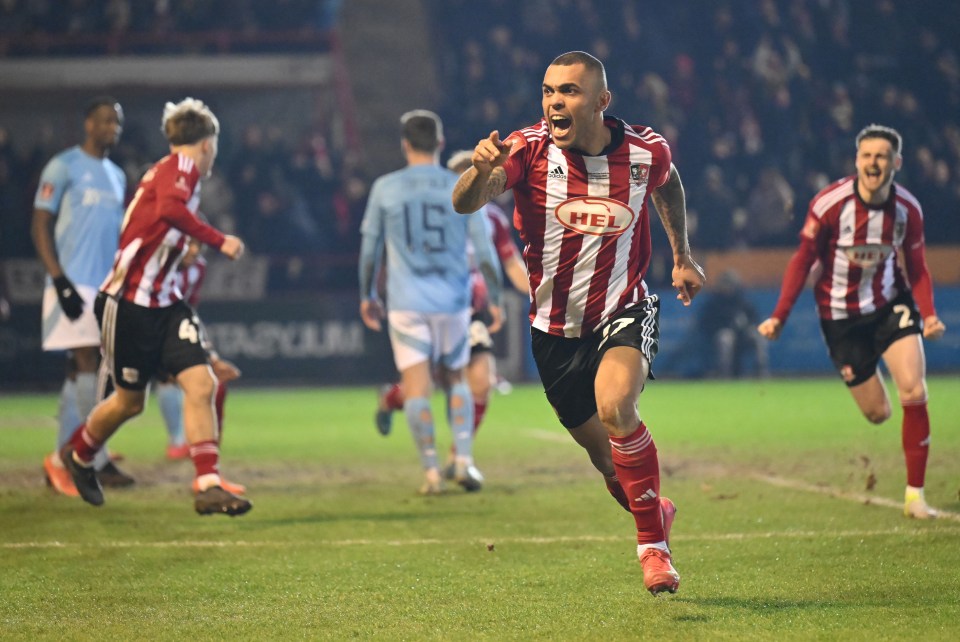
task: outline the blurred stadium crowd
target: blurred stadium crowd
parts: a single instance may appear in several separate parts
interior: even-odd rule
[[[1,0],[0,5],[0,44],[3,34],[76,36],[99,35],[173,34],[217,31],[240,32],[262,32],[333,28],[341,0],[165,0]],[[29,55],[36,53],[37,41],[32,41],[21,48],[7,46],[4,55]],[[65,45],[65,53],[88,53],[75,42]],[[55,43],[47,43],[47,49],[62,46]]]
[[[904,135],[904,169],[900,178],[924,205],[928,243],[960,242],[960,121],[960,46],[960,2],[895,2],[891,0],[779,0],[646,3],[618,0],[600,3],[589,0],[487,0],[430,0],[445,99],[441,112],[451,137],[471,144],[493,129],[507,132],[538,120],[542,72],[554,56],[572,48],[590,51],[604,61],[614,99],[609,113],[658,129],[670,143],[687,192],[694,247],[706,249],[793,244],[809,199],[826,183],[853,172],[854,136],[862,127],[874,121],[895,127]]]
[[[554,56],[569,49],[587,49],[605,62],[614,99],[610,113],[656,128],[669,140],[687,190],[693,244],[699,250],[792,245],[808,199],[828,182],[852,172],[855,132],[872,121],[899,128],[905,139],[903,181],[924,203],[928,243],[959,243],[960,163],[960,3],[946,0],[912,3],[889,0],[773,0],[650,4],[624,0],[484,0],[424,0],[429,14],[443,103],[433,106],[444,117],[449,149],[472,147],[478,138],[496,128],[505,133],[538,120],[542,71]],[[217,225],[246,237],[253,252],[302,257],[356,252],[357,231],[371,177],[326,131],[288,132],[282,124],[233,124],[215,178],[204,189],[204,209]],[[152,51],[165,42],[158,34],[220,34],[221,38],[169,39],[170,51],[262,51],[266,48],[324,47],[323,35],[335,28],[341,0],[105,0],[0,0],[0,55],[10,57]],[[44,163],[65,145],[42,131],[31,149],[15,151],[10,132],[0,126],[0,209],[3,213],[2,256],[30,256],[29,215],[36,180]],[[134,186],[145,164],[153,161],[139,137],[130,132],[114,155]],[[287,269],[287,284],[297,287],[297,275]]]

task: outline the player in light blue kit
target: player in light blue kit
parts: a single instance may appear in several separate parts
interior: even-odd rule
[[[122,170],[106,157],[122,133],[123,113],[120,104],[110,96],[93,99],[86,109],[84,123],[85,141],[54,156],[43,169],[34,203],[32,234],[36,250],[48,274],[42,302],[42,346],[45,351],[67,351],[68,374],[61,391],[57,448],[44,459],[44,467],[48,482],[61,493],[77,497],[76,489],[57,452],[96,404],[100,330],[92,308],[99,286],[110,271],[118,247],[127,181]],[[130,485],[133,479],[119,471],[103,449],[95,462],[102,484],[116,486]]]
[[[484,216],[458,217],[451,204],[452,188],[459,176],[439,165],[439,155],[443,145],[442,124],[436,114],[420,109],[403,114],[401,145],[408,167],[383,176],[373,183],[361,228],[363,238],[360,261],[361,316],[366,327],[380,332],[384,309],[373,289],[377,263],[386,248],[386,287],[389,333],[405,399],[404,410],[426,474],[421,494],[438,494],[442,489],[434,438],[434,425],[430,402],[433,367],[447,394],[449,421],[456,449],[455,480],[468,491],[479,490],[484,481],[472,458],[473,402],[464,372],[469,359],[470,287],[468,240],[473,244],[475,260],[490,288],[491,331],[497,331],[501,322],[500,297],[502,279]]]

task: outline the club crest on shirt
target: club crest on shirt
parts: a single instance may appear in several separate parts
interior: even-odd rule
[[[904,220],[899,220],[894,223],[894,242],[897,244],[901,244],[905,235],[905,230],[906,224]]]
[[[596,236],[605,236],[618,235],[629,229],[635,218],[635,214],[631,208],[621,202],[608,198],[583,196],[568,199],[557,206],[554,211],[555,216],[559,223],[568,229],[584,234]]]
[[[644,185],[648,182],[650,166],[646,164],[638,164],[630,164],[630,171],[631,179],[636,187],[640,187]]]

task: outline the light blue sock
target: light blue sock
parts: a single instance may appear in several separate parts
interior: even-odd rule
[[[173,383],[156,383],[154,387],[159,407],[164,420],[170,445],[181,445],[185,443],[182,415],[183,405],[183,393],[179,386]]]
[[[424,469],[437,468],[437,456],[434,437],[434,425],[431,407],[428,398],[418,397],[416,398],[406,398],[404,405],[404,411]]]
[[[457,457],[472,459],[473,429],[474,421],[474,407],[472,394],[468,386],[464,381],[450,387],[449,394],[449,412],[450,426],[454,441]]]
[[[76,382],[68,378],[64,382],[61,392],[59,405],[58,420],[57,450],[67,443],[75,429],[81,424],[81,418],[77,404],[77,386]]]
[[[76,397],[77,409],[80,417],[80,421],[85,421],[98,402],[97,395],[97,374],[93,373],[81,372],[76,375]],[[105,446],[97,452],[93,460],[94,467],[98,470],[100,470],[109,463],[109,457]]]

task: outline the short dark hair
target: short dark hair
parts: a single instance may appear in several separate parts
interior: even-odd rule
[[[119,101],[113,97],[108,95],[102,95],[94,98],[87,102],[84,112],[84,119],[90,119],[93,115],[100,107],[107,106],[119,111],[120,111]]]
[[[174,146],[195,144],[206,138],[218,135],[220,130],[219,121],[207,105],[198,99],[186,98],[180,102],[175,104],[170,102],[166,103],[162,120],[162,129],[169,143]]]
[[[407,112],[401,116],[401,134],[403,139],[407,141],[414,150],[424,152],[435,152],[443,140],[443,129],[441,119],[434,113],[427,110],[418,109]]]
[[[570,66],[576,64],[582,64],[589,70],[598,74],[601,79],[601,87],[605,89],[607,85],[606,75],[604,66],[602,62],[591,54],[581,51],[571,51],[558,56],[551,62],[551,66]]]
[[[858,150],[862,139],[881,138],[890,142],[896,154],[900,154],[902,150],[902,138],[898,131],[889,127],[877,124],[870,124],[858,133],[855,140],[855,145]]]

